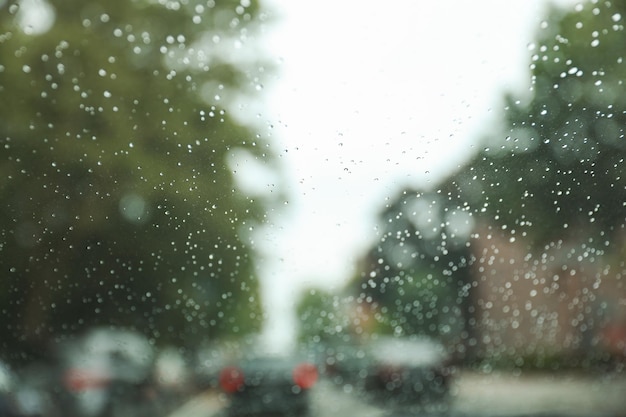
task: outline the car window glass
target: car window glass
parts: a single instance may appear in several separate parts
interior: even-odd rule
[[[0,0],[0,312],[0,414],[26,416],[194,415],[197,406],[210,415],[572,415],[620,415],[624,405],[626,343],[624,125],[624,5],[616,0],[445,3],[348,1],[302,4],[280,0]]]

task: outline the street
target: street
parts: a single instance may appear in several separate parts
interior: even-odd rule
[[[608,374],[601,376],[583,376],[558,372],[517,376],[499,373],[483,375],[468,372],[460,375],[456,385],[452,409],[454,414],[467,415],[511,416],[518,415],[565,416],[626,416],[626,376],[622,374]]]
[[[312,417],[342,416],[369,417],[422,415],[453,416],[539,416],[543,417],[574,416],[615,417],[626,416],[626,379],[625,375],[585,376],[566,375],[561,373],[524,375],[520,376],[494,372],[487,374],[472,372],[463,372],[457,378],[452,388],[449,406],[433,411],[412,411],[390,410],[370,404],[351,391],[349,385],[342,389],[325,380],[321,380],[312,391]],[[208,392],[191,400],[168,417],[210,417],[219,416],[221,411],[226,405],[226,401],[220,393]]]

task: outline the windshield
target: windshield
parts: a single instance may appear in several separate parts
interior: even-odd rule
[[[624,407],[626,348],[626,184],[622,170],[625,155],[625,5],[618,1],[451,2],[430,4],[406,1],[391,5],[353,1],[304,4],[280,0],[20,0],[0,0],[0,263],[3,276],[0,293],[0,416],[193,416],[286,415],[622,415]]]

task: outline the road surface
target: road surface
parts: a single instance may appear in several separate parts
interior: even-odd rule
[[[626,417],[626,375],[620,374],[590,377],[559,373],[549,374],[514,375],[494,372],[486,374],[471,372],[462,372],[456,379],[451,390],[450,403],[445,409],[440,407],[434,411],[411,411],[389,410],[383,407],[370,404],[351,391],[350,387],[339,387],[325,380],[320,381],[312,392],[312,417],[383,417],[426,416],[453,417],[495,416],[510,417],[517,416],[566,417]],[[208,392],[191,400],[169,417],[220,417],[227,404],[225,397],[217,392]]]

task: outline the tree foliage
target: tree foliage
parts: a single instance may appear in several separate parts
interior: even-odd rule
[[[443,181],[435,191],[406,190],[381,212],[382,239],[365,255],[366,265],[354,280],[352,290],[370,296],[380,305],[379,310],[394,321],[397,333],[427,333],[443,338],[452,321],[462,323],[465,330],[459,333],[468,346],[477,342],[471,338],[475,309],[471,290],[476,284],[470,267],[476,261],[471,248],[479,226],[484,226],[494,233],[525,242],[529,251],[538,251],[555,241],[568,241],[582,246],[584,252],[602,255],[610,251],[620,254],[626,219],[626,179],[623,173],[623,165],[626,154],[626,85],[626,38],[623,21],[626,16],[626,5],[622,2],[590,1],[570,11],[552,8],[532,44],[530,94],[506,94],[507,104],[503,115],[505,132],[492,132],[471,161]],[[454,314],[444,315],[444,309],[455,310]]]
[[[530,100],[516,99],[512,93],[507,96],[508,103],[505,119],[509,131],[487,142],[483,151],[472,162],[453,177],[444,188],[473,203],[475,210],[482,210],[485,217],[518,232],[539,247],[549,241],[565,237],[592,240],[591,244],[601,246],[624,227],[626,216],[626,182],[622,170],[626,149],[625,127],[626,123],[626,91],[625,34],[623,20],[626,15],[626,6],[620,2],[589,2],[568,13],[555,9],[550,12],[532,47]]]
[[[261,217],[262,204],[239,191],[227,160],[234,150],[243,149],[265,159],[263,141],[251,125],[231,116],[228,97],[252,91],[265,69],[260,57],[242,64],[233,52],[244,47],[262,14],[258,3],[233,1],[210,2],[190,1],[67,0],[51,2],[55,22],[41,35],[19,24],[23,11],[13,2],[0,4],[0,147],[0,213],[0,309],[3,319],[0,329],[0,349],[5,352],[43,354],[49,342],[60,334],[75,332],[97,324],[131,326],[162,343],[188,344],[227,333],[257,330],[262,318],[250,248],[241,232]]]
[[[469,300],[471,274],[470,267],[473,260],[470,244],[474,221],[468,206],[459,200],[433,192],[421,192],[405,190],[400,197],[385,208],[381,215],[381,237],[377,245],[371,248],[367,255],[361,272],[352,284],[352,291],[360,294],[362,299],[369,299],[376,311],[372,316],[380,322],[379,331],[400,336],[413,335],[425,335],[434,337],[452,345],[459,344],[461,337],[469,338],[467,320],[471,318]]]

